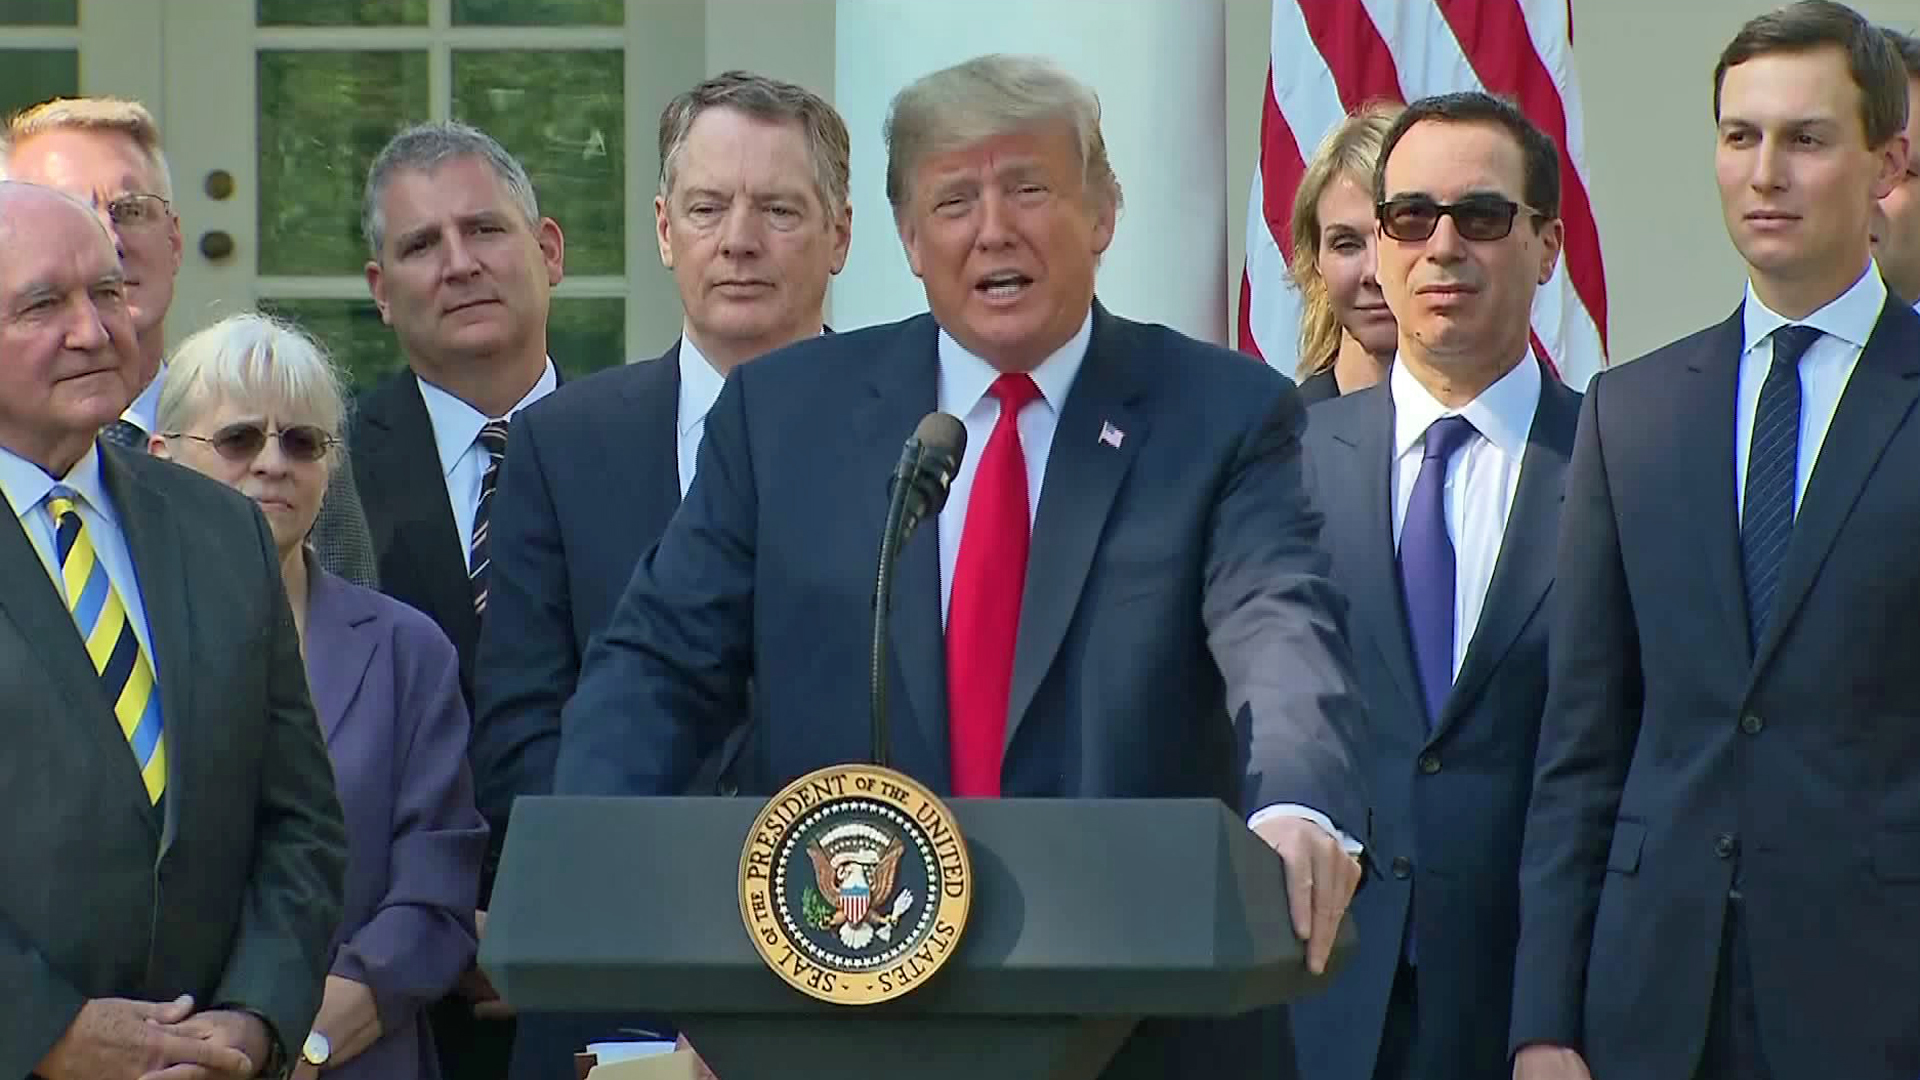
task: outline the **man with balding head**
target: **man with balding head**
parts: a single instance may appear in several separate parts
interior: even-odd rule
[[[176,1065],[193,1067],[170,1075],[244,1078],[278,1073],[315,1015],[341,900],[345,832],[268,529],[250,501],[217,483],[98,438],[134,397],[141,376],[125,275],[112,238],[84,204],[48,188],[0,181],[0,488],[9,511],[0,522],[0,812],[10,821],[5,874],[0,876],[0,979],[9,1003],[0,1013],[0,1076],[71,1080],[127,1080]]]

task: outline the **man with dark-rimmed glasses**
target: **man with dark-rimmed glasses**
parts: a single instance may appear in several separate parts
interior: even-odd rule
[[[121,256],[139,355],[137,396],[119,420],[108,428],[107,438],[123,446],[145,448],[147,432],[151,434],[164,372],[164,323],[182,262],[183,240],[179,221],[171,206],[171,180],[154,117],[138,102],[112,98],[53,99],[13,116],[0,139],[0,176],[59,189],[93,206],[108,227]]]
[[[1325,993],[1293,1008],[1302,1079],[1475,1080],[1505,1073],[1522,831],[1547,673],[1545,609],[1560,514],[1561,480],[1574,439],[1579,396],[1548,373],[1529,351],[1534,292],[1553,274],[1561,248],[1558,151],[1511,103],[1470,92],[1415,101],[1387,133],[1375,177],[1378,281],[1399,325],[1396,358],[1384,384],[1314,405],[1305,443],[1336,581],[1350,599],[1356,668],[1370,717],[1360,755],[1374,801],[1371,850],[1383,876],[1356,895],[1352,910],[1363,931],[1356,955]]]
[[[55,188],[93,207],[114,240],[121,261],[139,354],[135,398],[121,416],[104,429],[101,435],[114,445],[145,453],[166,373],[164,325],[182,263],[183,241],[179,219],[172,206],[172,183],[157,124],[149,111],[136,101],[100,97],[54,99],[13,115],[0,132],[0,177]],[[375,586],[377,577],[372,541],[350,469],[335,469],[309,541],[324,568],[359,585]]]

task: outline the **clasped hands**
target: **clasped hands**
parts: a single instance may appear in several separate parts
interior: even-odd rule
[[[196,1012],[193,998],[185,995],[168,1003],[115,998],[89,999],[60,1039],[36,1067],[36,1074],[49,1080],[253,1080],[270,1055],[269,1033],[261,1020],[249,1014],[225,1009]]]

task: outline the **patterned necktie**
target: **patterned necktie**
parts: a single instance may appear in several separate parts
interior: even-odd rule
[[[142,428],[124,419],[117,419],[102,430],[101,435],[103,439],[120,447],[142,453],[147,452],[148,434]]]
[[[946,642],[953,794],[959,797],[998,797],[1014,658],[1031,533],[1026,461],[1016,425],[1019,412],[1041,394],[1027,374],[1002,374],[989,390],[1000,402],[1000,413],[980,458],[971,490],[951,588]]]
[[[470,578],[476,614],[485,615],[488,592],[490,510],[497,483],[498,471],[507,447],[508,421],[492,420],[486,423],[475,440],[488,453],[488,461],[482,478],[480,495],[475,513],[469,559]]]
[[[1750,644],[1756,649],[1772,615],[1776,588],[1793,529],[1802,391],[1797,366],[1809,347],[1822,335],[1817,328],[1789,324],[1773,331],[1773,359],[1760,391],[1751,434],[1740,536],[1749,616]]]
[[[1413,488],[1402,528],[1398,565],[1414,657],[1426,711],[1428,730],[1437,724],[1453,682],[1456,552],[1446,522],[1444,496],[1446,473],[1450,459],[1476,431],[1470,421],[1461,416],[1448,416],[1435,420],[1425,432],[1423,460]]]
[[[67,487],[55,487],[45,503],[56,530],[56,552],[66,601],[123,733],[131,747],[150,801],[157,804],[165,788],[167,771],[160,697],[149,658],[139,644],[120,594],[111,583],[85,529],[77,508],[80,497]]]

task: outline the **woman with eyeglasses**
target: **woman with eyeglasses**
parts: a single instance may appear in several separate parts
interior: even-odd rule
[[[1370,103],[1345,118],[1326,135],[1302,176],[1291,211],[1289,275],[1302,297],[1297,378],[1303,399],[1311,403],[1372,386],[1384,376],[1397,348],[1397,325],[1375,278],[1375,222],[1372,176],[1387,132],[1402,106],[1390,103]]]
[[[188,338],[173,357],[150,450],[226,483],[257,502],[276,541],[317,715],[329,751],[348,828],[349,854],[344,915],[313,1031],[279,1033],[300,1051],[294,1076],[378,1077],[382,1080],[436,1080],[439,1070],[424,1008],[450,991],[475,955],[474,909],[487,828],[475,807],[466,753],[470,721],[459,690],[456,651],[427,617],[383,595],[339,579],[318,567],[304,541],[315,520],[331,469],[342,467],[343,393],[335,371],[316,342],[292,327],[258,314],[231,316]]]

